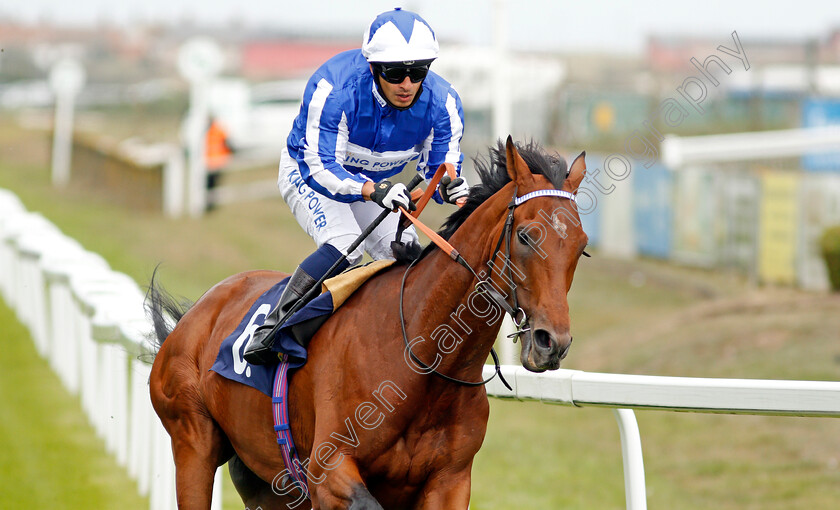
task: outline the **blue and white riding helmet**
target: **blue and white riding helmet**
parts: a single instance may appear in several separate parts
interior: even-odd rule
[[[375,18],[366,31],[362,46],[362,52],[367,61],[373,63],[391,63],[396,62],[411,63],[421,61],[431,61],[437,58],[440,49],[433,30],[425,20],[418,15],[412,12],[397,8],[391,11],[384,12]]]

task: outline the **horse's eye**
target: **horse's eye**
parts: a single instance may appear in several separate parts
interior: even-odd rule
[[[531,244],[531,240],[527,233],[525,233],[524,229],[519,229],[517,232],[517,237],[520,243],[524,245],[529,245]]]

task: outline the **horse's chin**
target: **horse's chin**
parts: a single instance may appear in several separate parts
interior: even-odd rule
[[[559,368],[563,357],[559,353],[555,354],[548,354],[542,353],[536,348],[536,344],[532,332],[541,330],[531,329],[524,333],[520,336],[521,342],[520,361],[523,367],[532,372],[539,373],[549,370],[555,370]]]
[[[523,367],[527,369],[528,371],[536,373],[542,373],[546,371],[547,369],[534,367],[527,363],[523,363]]]

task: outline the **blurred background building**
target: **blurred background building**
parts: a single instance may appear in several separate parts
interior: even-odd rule
[[[734,31],[715,34],[649,33],[641,51],[623,52],[545,46],[513,47],[507,50],[511,120],[509,130],[520,140],[534,139],[567,155],[587,149],[591,176],[592,206],[583,219],[593,244],[618,257],[650,256],[690,264],[731,269],[760,282],[790,284],[819,289],[828,285],[817,242],[824,228],[840,220],[840,152],[812,152],[781,158],[756,156],[736,161],[709,162],[675,168],[662,162],[660,146],[665,135],[682,137],[828,126],[840,124],[840,27],[802,37],[757,37]],[[5,115],[17,115],[25,125],[49,129],[53,95],[46,79],[53,63],[70,56],[83,64],[88,79],[76,102],[79,108],[77,144],[91,144],[90,136],[111,138],[111,145],[178,143],[181,120],[189,108],[189,86],[177,70],[179,48],[196,35],[213,39],[224,56],[223,71],[209,86],[209,111],[226,125],[244,167],[258,160],[263,167],[279,152],[297,109],[306,78],[336,52],[358,47],[362,25],[340,29],[272,28],[234,18],[215,24],[188,19],[165,22],[63,24],[58,20],[27,20],[7,16],[0,19],[0,107]],[[499,52],[486,37],[483,44],[443,35],[441,57],[432,68],[453,83],[461,95],[466,113],[465,154],[473,157],[493,143],[494,75],[500,71]],[[669,123],[662,114],[668,104],[681,116],[679,123]],[[720,48],[736,50],[739,42],[743,48],[743,62]],[[684,94],[703,93],[696,109]],[[713,62],[701,71],[710,56],[718,56],[728,69]],[[626,173],[610,168],[616,162],[626,162]]]

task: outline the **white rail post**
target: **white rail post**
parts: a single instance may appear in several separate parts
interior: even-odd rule
[[[638,426],[633,409],[614,409],[614,413],[618,423],[622,448],[625,485],[626,505],[627,510],[646,510],[646,493],[643,454],[641,444],[641,440]]]
[[[17,220],[27,214],[26,210],[20,200],[15,194],[8,190],[0,188],[0,297],[4,298],[9,306],[13,305],[12,301],[14,296],[13,289],[13,274],[11,270],[15,256],[12,248],[6,241],[9,232],[13,230],[13,226],[17,224]]]
[[[64,59],[57,63],[50,71],[49,82],[56,96],[55,111],[54,136],[52,154],[52,180],[54,186],[65,186],[69,180],[71,157],[73,124],[75,97],[83,88],[86,78],[84,69],[79,63],[71,59]]]
[[[129,453],[131,459],[129,471],[137,480],[139,493],[143,496],[148,496],[152,482],[153,461],[154,451],[153,432],[157,419],[150,400],[147,382],[150,376],[151,366],[140,361],[133,359],[132,364],[131,431],[130,429],[131,443]]]
[[[515,333],[516,329],[510,317],[506,313],[503,317],[502,325],[498,335],[496,345],[498,349],[501,364],[506,365],[520,365],[517,354],[516,347],[509,335]]]
[[[168,149],[168,156],[164,164],[163,171],[163,186],[162,195],[163,211],[165,215],[172,218],[176,218],[183,215],[185,208],[186,193],[185,192],[185,159],[183,148],[177,145],[172,144]]]
[[[180,49],[178,55],[178,67],[181,75],[190,82],[190,107],[182,126],[182,133],[187,149],[188,212],[191,217],[200,217],[204,214],[207,202],[205,148],[204,136],[207,128],[210,110],[209,101],[209,88],[211,80],[221,72],[224,64],[224,57],[221,50],[213,40],[205,37],[196,37],[186,42]]]

